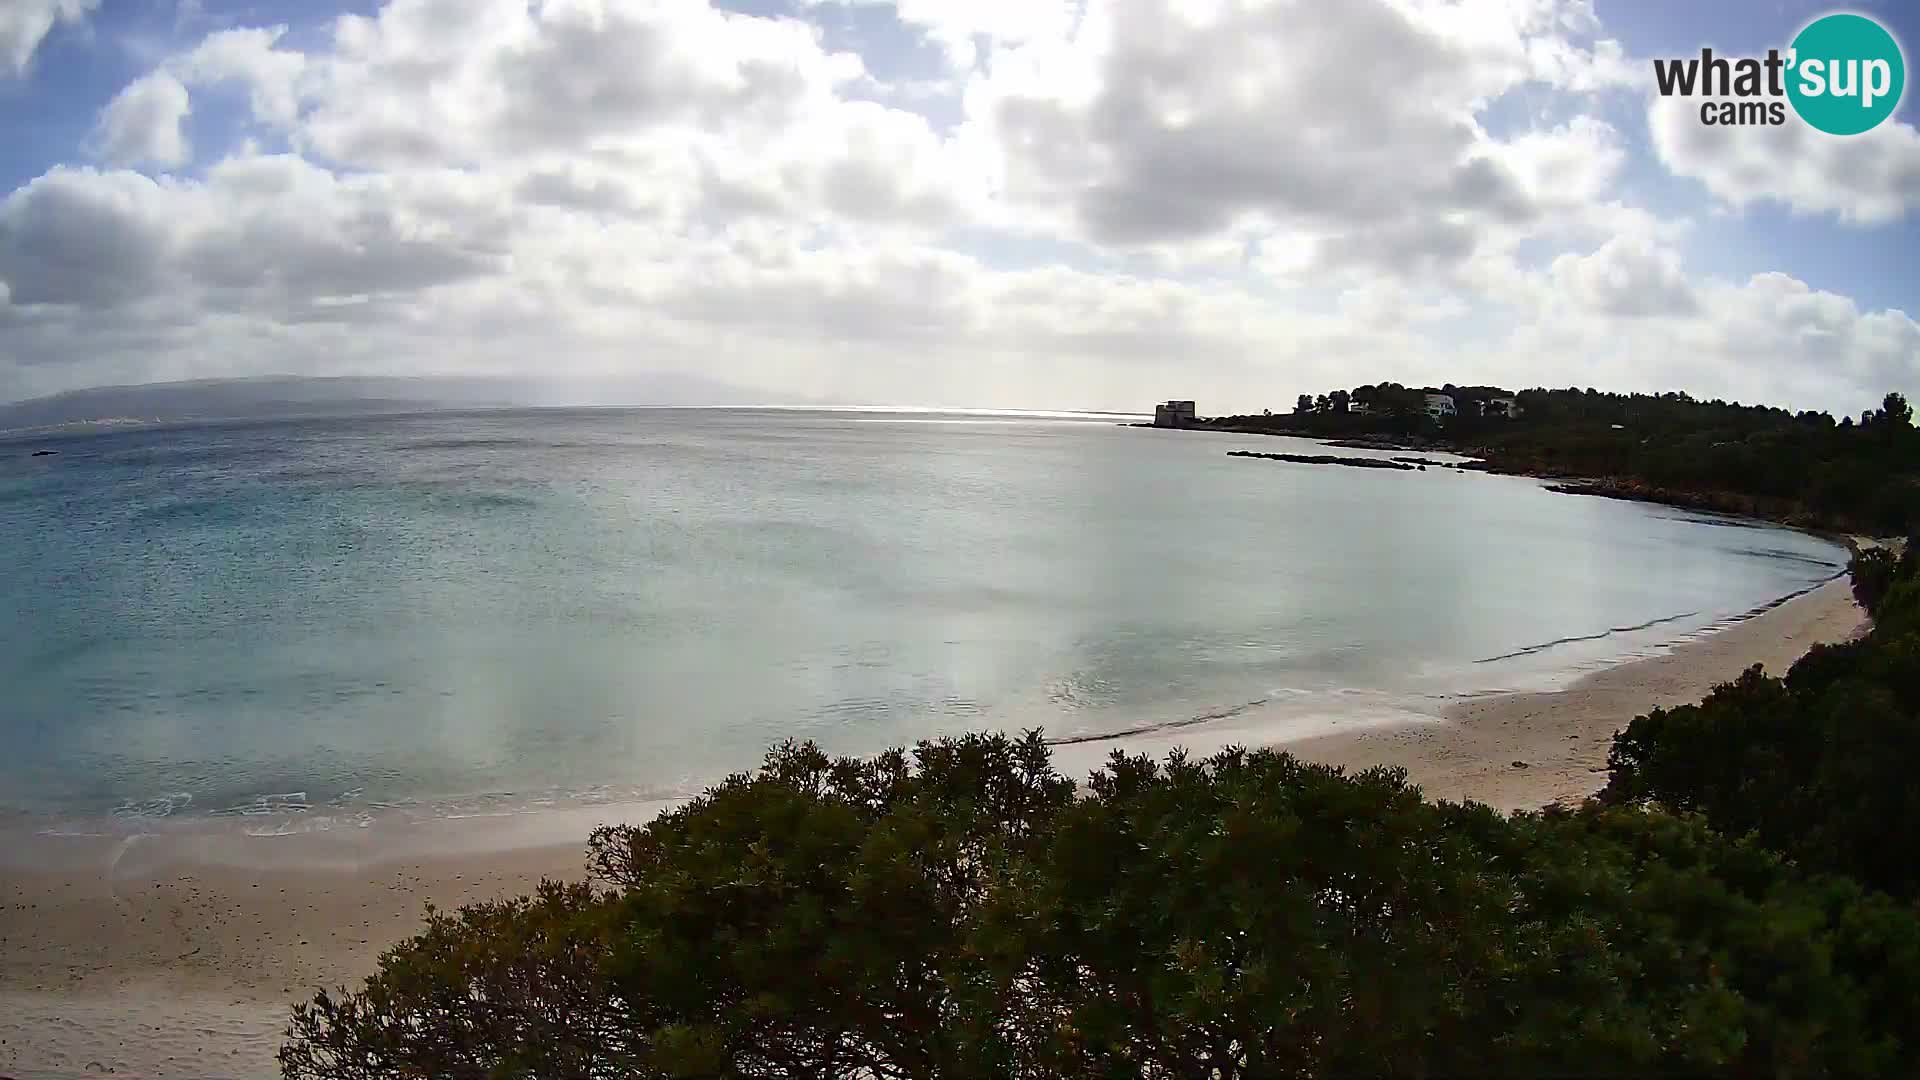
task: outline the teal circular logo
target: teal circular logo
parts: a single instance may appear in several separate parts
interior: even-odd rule
[[[1896,39],[1875,21],[1855,13],[1825,15],[1804,27],[1791,44],[1787,93],[1794,110],[1812,127],[1833,135],[1853,135],[1868,131],[1887,119],[1897,107],[1904,89],[1904,59]]]

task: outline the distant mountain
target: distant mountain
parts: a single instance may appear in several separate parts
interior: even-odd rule
[[[83,424],[144,423],[329,415],[357,415],[449,409],[580,405],[625,406],[823,404],[779,398],[698,376],[666,373],[616,377],[533,379],[518,377],[340,377],[312,378],[288,376],[190,381],[92,388],[0,405],[0,432]]]

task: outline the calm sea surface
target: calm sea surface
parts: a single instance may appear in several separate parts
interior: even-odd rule
[[[1293,440],[1140,430],[1089,420],[755,410],[549,410],[217,425],[0,441],[0,812],[38,816],[291,815],[680,793],[757,762],[768,743],[793,736],[860,753],[947,731],[1038,726],[1065,740],[1185,723],[1194,732],[1256,712],[1274,736],[1358,716],[1431,709],[1441,695],[1547,683],[1718,625],[1837,573],[1845,553],[1809,536],[1628,503],[1550,494],[1533,481],[1443,470],[1406,473],[1231,459],[1228,449],[1309,450]]]

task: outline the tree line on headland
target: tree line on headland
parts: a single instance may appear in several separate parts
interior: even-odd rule
[[[1426,390],[1385,382],[1298,399],[1292,412],[1209,417],[1197,426],[1226,430],[1328,438],[1383,437],[1448,448],[1483,459],[1490,471],[1581,479],[1590,492],[1763,517],[1805,526],[1898,537],[1920,528],[1920,433],[1914,428],[1912,407],[1900,393],[1888,393],[1880,407],[1854,417],[1696,399],[1684,393],[1624,394],[1575,389],[1507,391],[1488,386],[1446,386],[1430,390],[1452,398],[1457,414],[1435,419],[1426,412]]]
[[[1397,769],[1347,774],[1266,749],[1154,760],[1116,753],[1084,788],[1057,771],[1041,735],[953,737],[858,760],[795,743],[647,825],[602,827],[589,840],[590,884],[545,883],[534,897],[431,913],[423,932],[385,954],[366,985],[297,1008],[279,1061],[288,1080],[371,1080],[376,1077],[866,1077],[1907,1076],[1920,1052],[1920,870],[1911,854],[1920,806],[1920,547],[1868,551],[1851,562],[1852,586],[1875,620],[1864,640],[1813,649],[1780,679],[1752,671],[1693,706],[1648,713],[1614,738],[1605,792],[1578,808],[1503,815],[1482,806],[1427,802]]]

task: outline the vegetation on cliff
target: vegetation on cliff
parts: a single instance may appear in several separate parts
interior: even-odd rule
[[[1293,413],[1227,416],[1210,419],[1205,427],[1333,438],[1382,435],[1448,447],[1483,459],[1492,471],[1595,480],[1593,493],[1638,498],[1878,535],[1904,535],[1920,528],[1920,439],[1909,404],[1900,393],[1887,394],[1881,406],[1856,418],[1696,399],[1682,393],[1650,395],[1535,389],[1512,394],[1494,387],[1442,386],[1459,413],[1439,421],[1425,413],[1425,392],[1387,383],[1301,400]],[[1499,401],[1513,397],[1515,416]]]

